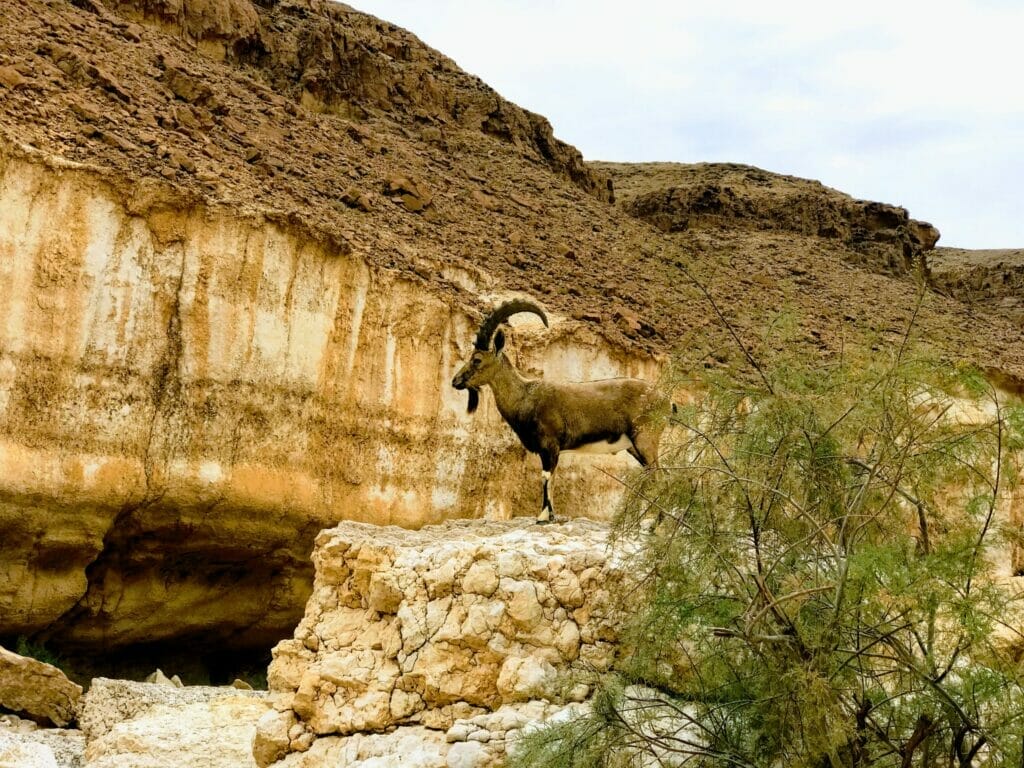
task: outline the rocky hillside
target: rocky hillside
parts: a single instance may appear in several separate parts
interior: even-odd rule
[[[940,232],[929,224],[911,219],[905,209],[884,203],[857,200],[814,181],[770,173],[754,167],[730,164],[693,164],[663,163],[629,164],[591,163],[592,167],[613,177],[626,211],[668,233],[698,230],[781,232],[836,241],[846,247],[845,259],[873,271],[898,275],[912,273],[916,264],[927,267],[926,253],[935,247]]]
[[[27,634],[63,649],[166,649],[184,641],[199,649],[265,649],[294,628],[311,588],[310,552],[316,532],[345,518],[415,527],[453,517],[509,517],[540,507],[536,460],[526,456],[487,400],[474,420],[449,385],[482,310],[508,294],[529,294],[551,310],[552,330],[518,325],[509,348],[527,370],[576,379],[628,374],[656,378],[664,354],[715,333],[720,323],[688,275],[701,279],[740,332],[752,339],[780,307],[796,311],[803,344],[827,359],[852,337],[901,335],[917,301],[913,263],[928,259],[938,233],[894,205],[858,202],[818,184],[735,166],[633,166],[585,164],[577,151],[554,138],[548,121],[508,102],[407,32],[347,7],[318,0],[8,0],[0,27],[0,525],[0,638]],[[932,296],[918,315],[919,328],[951,358],[972,358],[1010,383],[1024,381],[1023,330],[996,305],[969,303],[949,290]],[[608,515],[621,494],[621,483],[586,462],[559,468],[554,503],[568,514]],[[600,465],[621,478],[629,459]]]
[[[1019,325],[1024,324],[1024,249],[997,249],[975,250],[938,248],[930,256],[932,283],[936,291],[959,300],[970,308],[986,310],[991,313],[1010,318]]]

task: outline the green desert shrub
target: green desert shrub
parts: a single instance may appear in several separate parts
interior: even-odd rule
[[[974,367],[938,360],[906,338],[825,361],[792,351],[785,342],[760,361],[746,353],[743,368],[704,370],[687,360],[680,368],[701,370],[686,386],[701,395],[674,418],[675,447],[665,452],[661,467],[638,482],[613,531],[638,580],[624,604],[639,606],[625,627],[621,658],[614,672],[601,680],[592,706],[578,716],[526,736],[513,751],[512,766],[614,766],[669,765],[746,766],[1021,766],[1024,737],[1024,695],[1018,655],[1024,644],[1020,591],[1010,574],[1009,553],[1018,540],[1006,510],[1017,479],[1024,420],[1020,406],[1006,401]]]

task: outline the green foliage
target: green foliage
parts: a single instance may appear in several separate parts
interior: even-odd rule
[[[14,652],[22,656],[28,657],[51,665],[62,669],[65,665],[64,659],[58,654],[47,648],[44,644],[35,642],[25,636],[18,636],[15,645]]]
[[[1016,534],[1001,513],[1017,480],[1017,452],[1024,446],[1024,413],[1007,405],[974,367],[939,363],[905,339],[896,348],[864,351],[827,364],[783,351],[745,371],[705,371],[687,384],[703,396],[677,416],[681,443],[639,485],[617,522],[616,535],[635,539],[645,520],[657,522],[636,555],[633,572],[641,574],[644,605],[623,638],[630,653],[603,685],[589,714],[526,737],[511,759],[514,766],[723,765],[775,767],[1021,765],[1024,736],[1024,695],[1017,657],[1021,644],[1019,591],[996,569]]]

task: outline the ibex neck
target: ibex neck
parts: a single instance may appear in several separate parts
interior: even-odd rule
[[[515,415],[526,393],[529,381],[520,375],[507,358],[503,354],[498,371],[490,383],[497,407],[502,416],[507,420]]]

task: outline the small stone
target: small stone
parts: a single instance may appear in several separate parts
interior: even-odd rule
[[[438,598],[446,596],[451,593],[452,588],[455,578],[455,571],[454,566],[451,561],[447,561],[439,567],[432,568],[425,573],[423,577],[427,587],[429,596],[433,598]]]
[[[619,305],[615,310],[615,319],[621,330],[628,334],[635,334],[640,332],[641,328],[641,322],[639,317],[635,311]]]
[[[372,209],[372,198],[366,193],[361,191],[355,187],[349,187],[341,196],[341,200],[346,206],[368,212]]]
[[[115,77],[105,70],[93,65],[87,65],[86,70],[87,74],[99,83],[103,89],[111,93],[124,102],[130,102],[131,98],[129,94]]]
[[[168,157],[169,162],[182,170],[192,173],[196,172],[196,165],[187,155],[177,150],[172,150]]]
[[[474,729],[473,725],[463,721],[459,721],[449,728],[445,735],[446,741],[450,743],[466,741],[471,733]]]
[[[46,720],[63,728],[75,719],[82,688],[68,679],[61,670],[49,664],[17,654],[0,647],[0,707],[15,712],[22,712],[35,718]]]
[[[543,618],[543,609],[537,597],[536,587],[530,582],[516,582],[507,589],[513,595],[508,604],[508,613],[514,623],[522,630],[529,631],[535,628]]]
[[[388,571],[374,573],[370,578],[367,596],[368,605],[370,609],[380,613],[395,614],[401,605],[404,596],[402,591],[394,581],[393,575]]]
[[[425,206],[423,200],[416,196],[411,194],[405,194],[400,197],[401,201],[406,209],[411,212],[417,212],[423,210]]]
[[[524,701],[548,697],[557,674],[555,668],[548,662],[535,656],[531,656],[524,658],[510,657],[503,663],[497,682],[497,688],[506,702]]]
[[[590,696],[590,686],[582,682],[574,685],[566,695],[566,700],[573,702],[583,702]]]
[[[144,682],[152,684],[172,687],[176,687],[172,679],[167,677],[158,667],[155,671],[145,678]]]
[[[208,85],[198,78],[177,67],[169,66],[164,73],[164,81],[168,87],[178,98],[190,103],[204,103],[209,100],[212,95],[212,90]]]
[[[14,89],[22,87],[29,82],[17,69],[12,66],[4,66],[0,68],[0,83],[10,89]]]
[[[252,685],[245,681],[239,678],[235,678],[231,684],[231,687],[241,690],[254,690]]]
[[[69,108],[71,112],[81,119],[88,122],[100,122],[102,115],[100,109],[93,104],[88,102],[74,100],[69,103]]]
[[[554,641],[555,646],[562,658],[568,661],[572,661],[576,659],[579,653],[581,638],[577,625],[572,621],[566,621],[559,629]]]
[[[462,581],[462,589],[464,593],[476,594],[488,597],[493,595],[499,584],[498,574],[492,564],[477,560],[468,570]]]
[[[417,694],[396,689],[392,691],[390,703],[390,709],[392,718],[396,721],[403,720],[423,708],[423,702],[421,697]]]
[[[496,211],[501,207],[498,201],[491,195],[479,190],[473,190],[471,196],[474,202],[481,207],[489,211]]]
[[[101,137],[102,141],[106,144],[126,152],[138,149],[133,143],[114,133],[103,131]]]
[[[292,740],[289,745],[291,749],[296,752],[304,752],[309,750],[312,746],[316,738],[315,734],[310,732],[305,732],[297,738]]]
[[[567,608],[573,609],[582,605],[584,601],[584,595],[579,580],[571,570],[563,569],[557,573],[551,583],[551,590],[557,600]]]
[[[484,765],[487,758],[485,748],[481,743],[473,741],[455,743],[449,750],[446,759],[446,768],[479,768]]]
[[[243,135],[246,133],[246,129],[243,123],[232,117],[226,116],[222,118],[221,123],[226,129],[235,134],[239,135]]]
[[[287,753],[291,744],[290,733],[296,722],[293,712],[284,713],[271,710],[262,715],[257,722],[255,736],[253,742],[253,756],[259,768],[265,768],[284,757]]]

